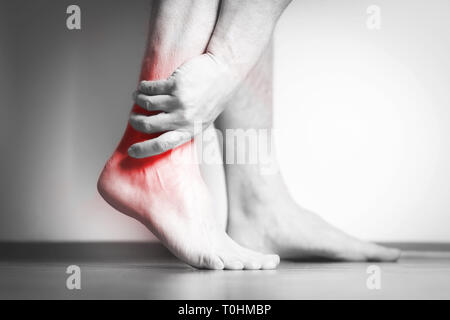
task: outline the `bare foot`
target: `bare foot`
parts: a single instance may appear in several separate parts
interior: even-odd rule
[[[261,176],[248,172],[246,166],[229,166],[227,174],[228,178],[230,209],[228,232],[231,237],[240,244],[261,252],[273,252],[279,254],[281,258],[300,259],[321,258],[340,261],[396,261],[399,257],[400,251],[396,249],[391,249],[356,239],[335,228],[313,213],[298,206],[289,195],[279,175],[271,176]]]
[[[166,247],[179,258],[194,267],[212,269],[274,269],[280,261],[278,255],[265,255],[243,248],[230,238],[212,213],[217,209],[218,203],[212,203],[209,192],[201,176],[195,157],[193,142],[184,143],[177,148],[148,158],[137,159],[128,155],[128,149],[131,145],[157,137],[159,134],[146,134],[137,131],[129,125],[116,151],[108,161],[98,181],[98,190],[105,200],[119,211],[140,221],[157,236]],[[152,1],[148,42],[142,67],[140,80],[159,80],[168,78],[176,68],[188,60],[204,53],[217,19],[219,1],[193,1],[177,0],[165,1]],[[135,104],[132,111],[139,114],[155,114],[141,108]],[[152,144],[157,152],[164,148],[163,144]]]
[[[243,248],[232,240],[224,231],[211,213],[214,204],[210,203],[210,196],[200,174],[193,150],[193,143],[186,144],[159,156],[143,159],[130,158],[127,153],[127,149],[130,144],[130,136],[134,142],[139,140],[140,133],[135,132],[133,128],[128,126],[125,136],[117,149],[107,163],[98,181],[98,189],[103,198],[117,210],[138,220],[148,227],[174,255],[194,267],[210,269],[273,269],[279,264],[279,257],[275,255],[265,255]]]

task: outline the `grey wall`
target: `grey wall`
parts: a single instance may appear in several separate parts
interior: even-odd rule
[[[71,239],[76,240],[138,238],[145,232],[131,220],[121,216],[106,206],[96,193],[96,180],[102,167],[121,137],[131,105],[131,94],[135,87],[145,43],[149,8],[148,1],[75,1],[82,9],[82,31],[69,31],[66,27],[66,9],[73,1],[40,0],[36,1],[2,1],[2,11],[8,18],[8,27],[1,30],[6,33],[7,45],[1,47],[6,50],[7,60],[1,59],[8,69],[0,74],[7,75],[11,89],[7,90],[9,95],[1,97],[2,161],[0,239],[44,239],[48,240]]]
[[[281,163],[292,193],[298,201],[350,232],[366,238],[388,240],[449,241],[450,177],[450,74],[449,55],[450,3],[445,0],[423,1],[383,0],[375,1],[309,1],[295,1],[283,17],[277,30],[275,64],[276,126],[284,131],[278,134]],[[95,184],[100,170],[122,135],[131,103],[130,95],[136,84],[145,41],[148,16],[148,1],[66,1],[62,0],[16,1],[1,0],[0,19],[0,113],[1,153],[0,240],[131,240],[152,238],[146,230],[131,220],[116,213],[97,195]],[[66,6],[75,3],[82,7],[82,31],[68,31],[65,26]],[[367,31],[365,10],[371,4],[378,4],[382,10],[382,28],[377,31]],[[282,139],[286,131],[291,139]]]

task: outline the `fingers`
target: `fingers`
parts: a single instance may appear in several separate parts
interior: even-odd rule
[[[159,136],[159,137],[142,142],[133,145],[128,149],[128,153],[131,157],[136,158],[143,158],[160,154],[179,146],[191,140],[192,136],[190,132],[184,131],[169,131]]]
[[[174,120],[174,115],[167,113],[163,112],[152,116],[148,116],[136,113],[131,113],[130,115],[129,122],[132,127],[138,131],[145,133],[155,133],[178,129]]]
[[[162,95],[150,96],[140,93],[137,91],[133,93],[133,101],[141,107],[149,111],[162,111],[167,112],[173,109],[174,103],[175,105],[176,100],[173,96],[167,95]]]
[[[138,91],[139,91],[147,95],[170,95],[174,89],[175,83],[173,78],[169,78],[165,80],[147,81],[141,81],[138,87]]]
[[[186,126],[186,119],[173,112],[177,104],[177,98],[171,94],[175,88],[175,83],[173,77],[165,80],[149,81],[141,81],[138,87],[138,91],[133,94],[133,98],[137,105],[149,111],[163,111],[159,114],[149,116],[136,113],[131,114],[129,120],[130,125],[138,131],[146,133],[154,133],[165,132],[156,138],[152,139],[132,145],[128,150],[128,154],[134,158],[143,158],[160,154],[165,152],[191,140],[192,138],[190,131],[178,131],[179,127]]]

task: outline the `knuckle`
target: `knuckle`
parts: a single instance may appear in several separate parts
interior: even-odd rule
[[[179,109],[180,116],[183,120],[187,120],[192,116],[193,110],[194,108],[190,98],[186,97],[186,95],[182,94],[183,95],[178,95],[176,98],[176,104],[178,107],[178,111]]]
[[[152,103],[151,102],[148,98],[144,100],[144,103],[145,109],[150,110],[152,106]]]
[[[188,95],[185,91],[186,90],[177,90],[176,94],[176,98],[178,103],[181,107],[185,108],[190,105],[190,99]]]
[[[190,109],[186,109],[181,112],[181,122],[186,125],[191,124],[193,124],[195,120],[195,114],[193,109],[191,107]]]
[[[169,148],[169,144],[165,141],[158,141],[155,145],[155,147],[156,151],[160,152],[164,152],[168,150]]]
[[[151,123],[148,119],[146,119],[142,121],[142,126],[145,132],[151,132],[153,127]]]
[[[185,111],[183,111],[179,113],[179,122],[183,125],[185,125],[189,123],[190,121],[190,116],[189,112]]]
[[[155,85],[153,84],[149,84],[147,87],[147,92],[145,93],[149,94],[153,94],[155,91]]]
[[[143,92],[147,92],[149,90],[150,84],[148,81],[141,81],[140,85],[139,86],[139,91]]]
[[[170,94],[174,94],[174,93],[178,92],[179,88],[179,83],[172,77],[170,77],[167,82],[167,90]]]

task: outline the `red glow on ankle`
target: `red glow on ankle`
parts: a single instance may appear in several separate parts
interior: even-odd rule
[[[143,169],[146,167],[154,165],[158,162],[167,158],[170,157],[173,149],[159,155],[140,159],[133,158],[128,155],[128,148],[135,143],[142,142],[157,137],[163,133],[149,134],[143,133],[136,130],[128,123],[125,132],[113,156],[114,160],[119,162],[119,165],[122,169],[127,170]],[[175,64],[161,61],[158,63],[157,59],[153,59],[147,56],[143,62],[139,82],[145,80],[157,80],[169,77],[176,67]],[[136,104],[134,104],[132,108],[132,112],[148,115],[153,115],[159,113],[145,110]],[[184,148],[191,145],[193,141],[191,141],[176,148]],[[166,66],[165,70],[161,70],[157,66],[162,63]]]

